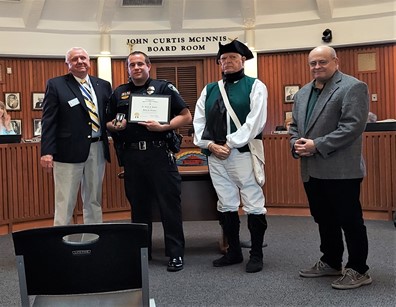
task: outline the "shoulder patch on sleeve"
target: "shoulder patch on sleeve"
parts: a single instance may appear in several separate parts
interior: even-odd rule
[[[175,92],[177,92],[179,95],[179,91],[175,88],[177,87],[173,86],[173,84],[169,83],[168,86],[168,88]]]

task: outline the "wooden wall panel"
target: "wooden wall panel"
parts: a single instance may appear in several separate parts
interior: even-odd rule
[[[103,196],[104,200],[104,205],[103,210],[106,212],[115,211],[126,210],[130,210],[130,207],[125,195],[124,186],[124,181],[116,176],[123,170],[118,164],[116,155],[112,144],[110,144],[111,150],[111,163],[106,163],[106,166],[104,182],[104,192]]]
[[[0,163],[1,168],[0,177],[1,181],[0,200],[0,224],[11,221],[11,224],[15,222],[52,218],[54,213],[54,186],[52,173],[48,173],[43,170],[39,162],[40,158],[40,143],[27,143],[25,144],[12,144],[0,146]],[[116,176],[121,170],[116,159],[115,151],[112,148],[111,153],[112,163],[107,163],[104,181],[103,192],[103,211],[105,212],[130,210],[129,204],[125,196],[123,181]],[[81,214],[82,210],[80,195],[78,197],[76,215]]]
[[[266,200],[267,207],[307,207],[307,201],[300,175],[300,161],[292,157],[290,151],[289,139],[288,135],[264,135],[265,166],[266,183],[263,188]]]
[[[112,62],[112,86],[114,89],[120,85],[126,83],[128,79],[128,75],[125,62],[125,59],[113,59]]]
[[[67,68],[63,59],[49,59],[33,58],[29,59],[23,58],[1,58],[5,68],[10,67],[12,70],[12,74],[5,74],[5,78],[4,83],[0,83],[0,100],[4,101],[5,97],[4,93],[19,92],[20,94],[21,111],[10,111],[9,113],[13,119],[18,119],[22,121],[22,137],[25,139],[29,139],[33,137],[33,118],[41,118],[41,111],[33,110],[32,93],[37,92],[45,92],[46,84],[47,80],[54,77],[63,75],[67,73]],[[96,75],[97,73],[97,64],[95,59],[91,61],[91,74]]]
[[[364,149],[363,153],[366,163],[367,175],[363,181],[362,186],[362,194],[361,199],[367,209],[374,210],[385,210],[390,208],[394,205],[395,189],[396,183],[392,174],[392,168],[395,167],[396,161],[396,153],[395,149],[396,139],[396,133],[386,132],[380,134],[375,132],[364,133],[363,143],[364,141]]]
[[[9,229],[13,229],[13,224],[41,220],[52,220],[54,212],[54,188],[52,174],[43,171],[39,164],[40,156],[40,144],[35,142],[30,144],[20,144],[0,145],[0,165],[2,169],[0,173],[1,184],[0,197],[0,226],[9,225]],[[367,175],[364,179],[362,185],[361,200],[363,209],[367,211],[381,212],[391,218],[392,208],[395,209],[396,197],[396,132],[368,132],[364,134],[363,152],[367,167]],[[308,208],[308,204],[300,175],[300,161],[292,158],[290,152],[288,135],[264,135],[266,184],[263,186],[267,208],[281,208],[285,209]],[[114,149],[111,145],[111,155],[112,163],[107,163],[103,187],[103,213],[125,212],[129,218],[130,207],[125,195],[123,181],[116,176],[121,170],[117,163]],[[80,196],[77,202],[74,221],[81,221],[82,212]],[[188,194],[183,196],[188,199]]]
[[[376,93],[378,97],[378,102],[370,102],[370,110],[376,114],[379,119],[396,118],[396,81],[395,77],[396,63],[396,44],[391,44],[337,48],[337,52],[340,59],[340,69],[344,72],[367,82],[371,93]],[[0,83],[0,99],[4,101],[4,92],[21,92],[22,111],[14,111],[10,112],[13,119],[22,119],[22,126],[23,138],[33,138],[33,118],[41,118],[41,111],[32,111],[32,92],[45,92],[46,81],[50,78],[68,73],[63,57],[59,59],[49,58],[45,59],[35,58],[31,59],[17,58],[0,58],[4,68],[10,67],[13,71],[12,75],[4,74],[4,83]],[[274,130],[276,126],[283,124],[285,112],[291,111],[293,104],[284,104],[284,85],[302,85],[310,81],[311,77],[307,63],[308,50],[302,51],[264,53],[258,55],[258,76],[266,84],[269,93],[268,102],[268,120],[265,129],[265,133],[269,133]],[[221,72],[214,56],[210,57],[196,58],[194,60],[202,63],[202,73],[198,76],[197,93],[201,92],[204,85],[217,80],[221,77]],[[373,72],[359,72],[357,66],[357,54],[361,52],[375,52],[378,56],[377,70]],[[115,87],[128,81],[125,66],[125,59],[112,59],[112,86]],[[97,64],[96,59],[91,59],[91,75],[97,75]],[[156,59],[156,63],[169,63],[169,59]],[[181,58],[179,62],[187,61]],[[174,64],[178,62],[173,59]]]
[[[3,186],[0,194],[4,194],[1,199],[3,202],[1,208],[4,209],[3,204],[9,208],[4,211],[7,215],[6,219],[15,222],[22,220],[32,220],[51,217],[53,216],[53,186],[52,175],[44,172],[39,164],[40,150],[38,144],[13,144],[0,147],[0,154],[2,161],[1,169]]]
[[[0,205],[0,217],[0,221],[4,221],[7,222],[10,218],[8,210],[8,193],[7,189],[8,185],[8,173],[4,171],[6,169],[7,165],[6,154],[7,156],[7,151],[0,148]]]
[[[340,70],[345,73],[349,74],[367,83],[369,88],[370,93],[376,93],[378,97],[378,102],[370,102],[370,110],[378,116],[378,120],[390,118],[396,118],[396,80],[395,76],[396,66],[396,44],[387,44],[385,45],[365,46],[357,47],[337,48],[337,54],[340,61]],[[264,53],[258,55],[258,73],[259,77],[267,86],[269,94],[268,101],[268,118],[264,133],[270,133],[278,125],[282,125],[284,120],[284,112],[291,111],[293,105],[283,103],[284,98],[283,93],[284,86],[290,84],[296,84],[303,85],[311,81],[311,77],[307,63],[307,58],[310,50],[303,51]],[[378,56],[377,70],[374,72],[359,72],[357,65],[357,54],[361,52],[375,52]]]
[[[45,172],[39,164],[40,152],[40,143],[31,143],[29,144],[20,144],[0,145],[0,180],[0,230],[5,224],[11,232],[14,224],[25,223],[31,221],[52,220],[54,212],[54,189],[52,173]],[[364,134],[364,155],[367,167],[367,176],[363,179],[361,198],[362,206],[365,211],[384,213],[390,219],[396,200],[396,132],[370,132]],[[292,158],[289,147],[289,140],[287,135],[264,135],[266,181],[264,188],[267,208],[282,208],[286,214],[288,210],[299,209],[307,209],[308,205],[300,175],[299,167],[300,161]],[[130,216],[130,207],[125,195],[123,181],[116,176],[121,170],[117,163],[114,149],[111,144],[111,164],[107,162],[103,188],[103,213],[110,213],[123,212]],[[79,195],[74,220],[81,221],[82,209]],[[185,200],[188,196],[184,195]]]
[[[216,61],[216,57],[208,57],[204,59],[204,75],[203,80],[204,86],[209,83],[217,81],[222,78],[221,77],[221,69],[219,65],[218,65]],[[203,88],[199,90],[201,92]]]
[[[363,155],[366,164],[367,174],[362,183],[361,198],[362,205],[365,210],[383,212],[387,212],[390,219],[392,208],[396,208],[396,177],[395,173],[396,165],[396,132],[366,132],[363,136]],[[299,165],[300,161],[292,158],[290,152],[289,139],[288,135],[265,135],[264,137],[266,182],[264,189],[266,201],[268,207],[287,207],[291,208],[300,207],[307,207],[308,205],[300,175]]]
[[[287,103],[284,102],[284,87],[287,85],[299,85],[300,87],[309,81],[309,71],[306,58],[307,56],[306,52],[299,51],[299,52],[288,53],[258,54],[258,78],[266,84],[268,91],[267,123],[264,132],[268,134],[272,131],[274,131],[276,126],[283,125],[285,117],[285,112],[289,112],[292,111],[293,104]]]
[[[39,144],[18,144],[5,147],[0,146],[0,224],[16,221],[33,220],[52,216],[54,199],[52,175],[43,172],[39,164]],[[370,102],[370,110],[377,114],[379,119],[396,118],[396,82],[395,78],[396,58],[396,44],[391,44],[340,48],[336,50],[341,61],[341,70],[366,82],[369,86],[370,92],[378,94],[378,102]],[[9,112],[13,119],[21,119],[23,138],[33,138],[32,118],[41,118],[41,111],[32,111],[32,92],[45,92],[47,79],[65,74],[67,70],[63,58],[56,59],[52,58],[43,59],[37,58],[26,59],[22,58],[1,58],[2,68],[12,67],[13,74],[3,74],[4,79],[0,85],[0,99],[4,101],[4,92],[21,92],[21,110]],[[258,55],[258,69],[259,77],[267,86],[269,92],[268,107],[268,120],[265,130],[267,134],[274,130],[275,126],[283,124],[284,112],[291,111],[293,104],[284,104],[284,86],[292,84],[302,85],[312,80],[306,63],[309,50],[303,51],[264,53]],[[369,175],[363,182],[362,202],[368,210],[387,210],[391,207],[396,208],[396,138],[393,132],[388,136],[381,137],[376,134],[365,134],[365,153]],[[298,176],[298,161],[291,158],[286,137],[275,135],[264,138],[267,161],[266,167],[267,179],[265,190],[268,204],[274,206],[306,206],[306,201],[302,186]],[[115,175],[121,170],[116,163],[116,158],[113,151],[112,163],[107,165],[106,169],[104,193],[104,211],[130,210],[126,200],[122,183]],[[221,76],[220,67],[216,64],[215,57],[195,58],[202,66],[202,73],[196,76],[201,82],[196,84],[198,95],[205,84],[218,80]],[[375,72],[358,72],[356,59],[357,53],[366,51],[378,53],[378,65]],[[113,75],[113,87],[126,83],[125,59],[114,59],[112,63]],[[97,64],[95,58],[91,62],[91,75],[97,75]],[[168,60],[156,59],[157,64]],[[181,63],[187,59],[180,59]],[[381,180],[375,181],[380,176]],[[81,201],[79,207],[81,213]]]

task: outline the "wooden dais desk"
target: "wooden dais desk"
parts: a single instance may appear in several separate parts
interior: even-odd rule
[[[218,219],[217,206],[217,195],[212,184],[207,165],[190,165],[186,166],[180,165],[177,167],[182,178],[181,189],[181,201],[183,221],[197,221],[216,220]],[[160,221],[160,216],[159,209],[154,207],[152,213],[153,221],[157,222]],[[189,154],[192,152],[194,156],[195,151],[182,150]],[[123,171],[117,176],[122,179],[123,177]]]
[[[181,202],[182,206],[183,220],[188,221],[211,220],[218,220],[217,209],[217,195],[213,187],[211,179],[206,166],[179,166],[179,171],[182,177],[181,194]]]

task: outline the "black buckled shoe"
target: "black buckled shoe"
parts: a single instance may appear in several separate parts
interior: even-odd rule
[[[263,259],[260,257],[251,256],[246,266],[246,271],[247,273],[251,273],[260,272],[263,268]]]
[[[173,257],[175,258],[170,258],[170,259],[167,266],[167,271],[172,272],[174,272],[179,271],[183,269],[183,258],[181,257]]]
[[[240,263],[243,262],[243,258],[242,253],[240,254],[232,255],[229,253],[225,253],[227,254],[217,259],[212,262],[214,267],[222,267]]]

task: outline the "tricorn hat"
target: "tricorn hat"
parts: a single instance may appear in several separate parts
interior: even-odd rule
[[[248,60],[254,58],[253,54],[249,48],[244,44],[237,40],[234,40],[229,43],[224,45],[222,45],[219,41],[219,50],[217,54],[217,63],[219,60],[221,55],[225,53],[237,53],[247,58],[245,59]]]

